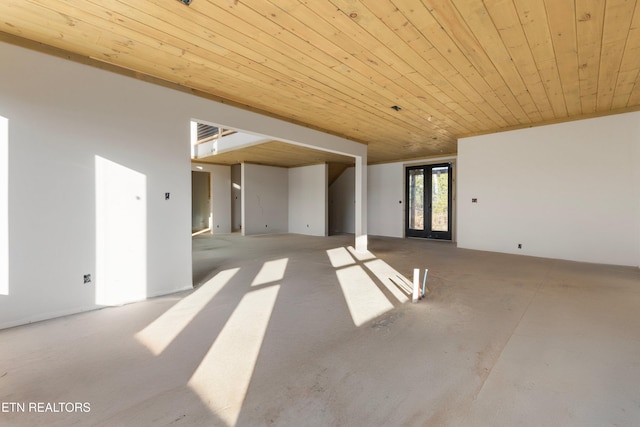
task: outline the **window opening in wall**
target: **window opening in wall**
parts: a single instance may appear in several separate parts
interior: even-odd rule
[[[413,166],[406,168],[406,198],[407,202],[406,219],[406,236],[448,240],[452,239],[451,207],[452,203],[452,164],[447,162],[442,164]]]
[[[229,129],[213,125],[192,121],[191,124],[191,159],[199,159],[217,154],[219,146],[218,142],[225,137],[236,133],[234,129]]]

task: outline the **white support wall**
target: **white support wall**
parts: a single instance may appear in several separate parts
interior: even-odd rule
[[[288,214],[289,224],[288,229],[290,233],[294,233],[318,236],[327,236],[328,211],[327,204],[328,195],[327,182],[328,168],[326,164],[320,164],[306,167],[292,168],[288,170],[289,208]]]
[[[367,160],[366,154],[355,158],[355,209],[356,213],[355,218],[355,249],[362,252],[367,251],[368,244],[367,225],[368,224],[367,217],[367,191],[368,193],[367,181],[368,175]]]
[[[242,235],[288,233],[288,206],[289,202],[288,189],[288,170],[284,168],[242,163],[242,180],[243,184],[242,195]]]
[[[8,131],[8,120],[4,117],[0,116],[0,298],[4,295],[8,295],[9,289],[9,244],[8,240],[9,236],[8,225]]]
[[[210,171],[211,175],[212,230],[213,234],[220,233],[224,234],[231,232],[231,214],[232,210],[231,205],[231,191],[232,187],[231,180],[231,170],[230,166],[218,165],[209,165],[206,169]]]
[[[632,148],[632,180],[633,184],[632,185],[635,190],[630,197],[636,198],[636,211],[640,217],[640,121],[637,114],[633,116],[635,119],[635,129],[631,131],[635,136],[635,142],[631,142],[633,147]],[[637,228],[636,240],[637,238],[637,256],[635,265],[640,267],[640,224]]]
[[[459,247],[590,262],[638,266],[640,258],[640,204],[638,179],[640,134],[640,113],[636,112],[462,139],[458,142],[458,243]],[[517,249],[517,243],[523,244],[522,249]],[[477,203],[472,203],[471,198],[477,198]]]
[[[400,237],[404,237],[404,165],[401,163],[389,163],[369,166],[369,187],[368,202],[369,234],[381,236]]]

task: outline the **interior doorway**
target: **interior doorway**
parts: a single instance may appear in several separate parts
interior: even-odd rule
[[[452,240],[452,163],[442,163],[440,164],[413,166],[406,168],[406,197],[407,205],[405,222],[406,226],[405,235],[409,237],[417,237],[448,240]]]
[[[192,234],[205,232],[211,230],[211,178],[209,172],[192,171]]]

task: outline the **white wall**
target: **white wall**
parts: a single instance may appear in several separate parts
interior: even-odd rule
[[[368,197],[368,226],[369,234],[381,236],[400,237],[404,237],[404,165],[401,163],[388,163],[390,164],[370,165],[368,168],[368,184],[369,188]]]
[[[0,116],[0,300],[2,295],[7,295],[9,288],[9,250],[8,239],[9,235],[8,228],[8,120],[4,117]]]
[[[628,197],[635,198],[637,212],[640,213],[640,120],[637,120],[637,116],[633,116],[636,117],[635,124],[635,144],[633,144],[632,160],[633,164],[632,171],[633,169],[633,183],[632,185],[635,189],[635,193]],[[637,229],[637,233],[636,237],[638,242],[637,249],[638,247],[638,256],[634,265],[640,267],[640,225]]]
[[[355,167],[349,167],[329,186],[329,220],[330,234],[341,233],[355,233]]]
[[[242,163],[242,213],[243,235],[281,233],[288,233],[288,170],[284,168]]]
[[[288,172],[289,206],[288,213],[289,223],[288,228],[289,232],[294,233],[318,236],[327,236],[328,211],[327,202],[328,197],[327,182],[327,164],[320,164],[306,167],[290,168]]]
[[[165,294],[191,287],[191,241],[190,120],[222,124],[240,130],[244,128],[283,141],[304,141],[305,145],[358,156],[366,156],[366,147],[362,144],[198,97],[2,42],[0,46],[0,116],[8,119],[9,295],[0,295],[0,328],[96,308],[96,289],[102,282],[95,269],[99,263],[115,274],[102,277],[127,277],[124,267],[141,266],[135,277],[144,277],[144,295],[149,296]],[[136,240],[137,256],[125,265],[96,262],[99,233],[96,206],[114,197],[133,197],[146,226],[137,227]],[[271,230],[287,231],[288,198],[286,190],[280,195],[282,212],[277,213]],[[121,180],[110,182],[100,188],[103,194],[97,194],[97,164],[109,165],[104,176],[119,172]],[[136,179],[136,188],[126,188],[126,179]],[[92,284],[83,284],[84,274],[92,274]],[[286,171],[280,176],[284,186],[289,182]],[[128,243],[119,238],[115,241],[124,248]],[[113,191],[117,183],[125,192]],[[170,193],[170,199],[165,201],[165,193]],[[117,253],[112,247],[108,254]]]
[[[144,216],[136,224],[136,243],[136,277],[144,278],[141,291],[147,296],[163,294],[191,287],[189,119],[188,96],[128,78],[0,42],[0,115],[9,120],[9,295],[0,297],[0,328],[99,307],[96,303],[96,288],[103,285],[107,290],[118,286],[108,286],[107,279],[127,277],[121,260],[97,260],[98,253],[113,254],[118,248],[97,247],[98,227],[105,215],[113,215],[113,209],[98,213],[97,206],[109,201],[121,185],[121,195],[134,198]],[[136,176],[136,189],[127,188],[127,180]],[[103,176],[96,170],[101,164],[110,165]],[[92,274],[93,283],[83,284],[84,274]],[[112,243],[125,249],[129,243],[120,239]],[[114,175],[121,179],[101,182],[101,177]],[[97,265],[105,266],[101,277],[97,272]],[[170,192],[170,200],[165,200],[165,192]]]
[[[638,154],[640,113],[636,112],[462,139],[458,143],[458,247],[600,263],[638,265],[640,258],[640,211],[637,170],[640,165]],[[522,249],[517,249],[517,243],[523,244]],[[471,198],[477,198],[477,203],[472,203]]]

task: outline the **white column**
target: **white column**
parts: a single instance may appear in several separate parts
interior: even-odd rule
[[[367,233],[367,153],[355,157],[355,244],[356,251],[363,252],[367,251],[368,242]]]
[[[9,180],[8,171],[9,165],[8,156],[9,122],[7,118],[0,116],[0,295],[9,295],[9,244],[8,240],[9,236],[8,205],[8,186]]]
[[[245,212],[246,202],[245,198],[246,190],[245,192],[246,181],[245,174],[246,166],[243,161],[241,164],[241,217],[240,221],[241,227],[241,235],[244,236],[246,235],[246,223]]]

